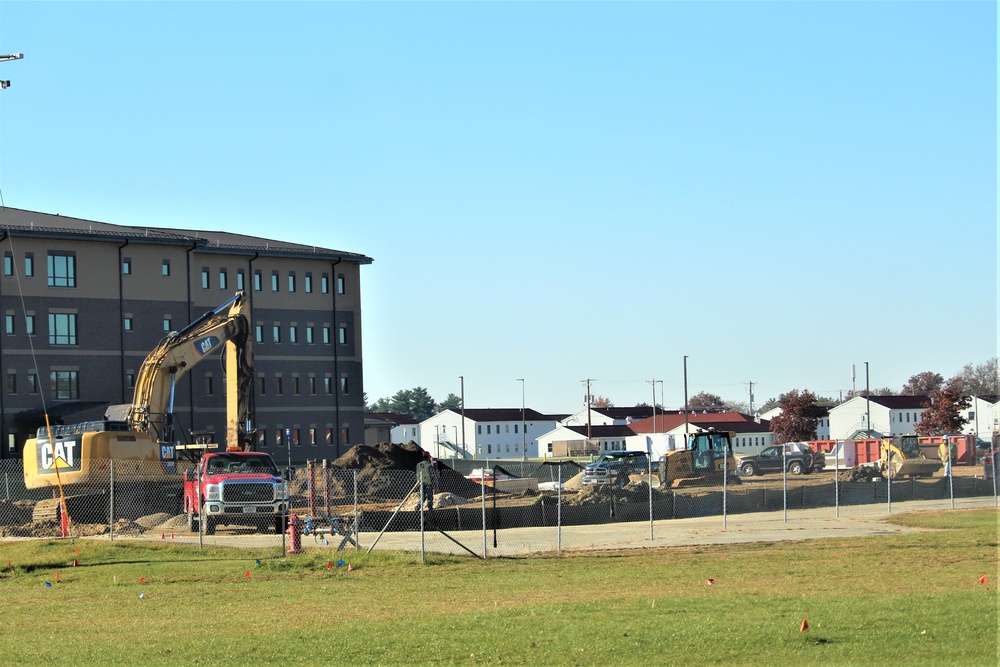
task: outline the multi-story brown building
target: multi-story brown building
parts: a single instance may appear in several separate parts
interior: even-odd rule
[[[178,330],[243,290],[250,298],[253,331],[257,449],[295,460],[335,458],[352,445],[365,442],[361,332],[360,267],[373,261],[364,255],[230,233],[117,225],[24,210],[0,208],[0,249],[3,255],[0,300],[4,321],[0,342],[4,382],[0,398],[0,457],[18,457],[25,441],[43,424],[46,410],[54,424],[101,419],[108,404],[131,403],[136,375],[144,359],[166,333]],[[225,383],[217,354],[194,367],[179,380],[174,405],[175,418],[183,430],[225,434]]]

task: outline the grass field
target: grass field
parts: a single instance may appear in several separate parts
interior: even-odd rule
[[[494,560],[433,556],[422,566],[416,554],[341,553],[351,566],[327,568],[329,551],[258,562],[237,550],[194,550],[185,547],[118,542],[4,541],[0,553],[0,663],[7,665],[434,664],[630,665],[634,664],[871,665],[998,665],[998,513],[994,510],[907,514],[892,521],[934,530],[863,538],[653,549]]]

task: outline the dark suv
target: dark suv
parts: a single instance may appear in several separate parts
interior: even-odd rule
[[[777,445],[765,448],[758,455],[742,457],[739,461],[738,467],[743,476],[749,476],[775,472],[782,473],[782,447],[785,451],[784,459],[787,472],[794,475],[822,471],[825,465],[825,458],[823,454],[815,451],[809,446],[787,443],[783,445]]]
[[[604,453],[596,460],[586,466],[581,480],[584,485],[601,485],[614,483],[619,486],[623,486],[628,483],[628,475],[634,473],[648,472],[649,462],[647,454],[641,451],[618,451]]]

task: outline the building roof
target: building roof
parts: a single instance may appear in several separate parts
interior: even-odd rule
[[[300,258],[342,260],[360,264],[372,264],[372,258],[360,254],[222,231],[209,231],[121,225],[13,208],[2,208],[0,212],[0,234],[13,236],[24,235],[114,242],[126,240],[140,240],[144,243],[155,244],[192,246],[205,251],[227,254],[258,253],[265,256],[282,256]]]
[[[685,423],[685,414],[672,411],[665,414],[656,414],[654,430],[654,418],[650,417],[634,422],[630,426],[635,433],[642,434],[655,432],[660,433],[667,432]],[[753,418],[738,412],[704,413],[705,414],[692,412],[688,416],[689,423],[700,422],[721,422],[740,421],[753,422]]]
[[[925,396],[873,396],[869,397],[872,403],[876,403],[890,409],[920,409],[928,407],[930,403],[929,397]],[[864,396],[858,398],[864,399]]]
[[[464,412],[465,418],[477,422],[522,422],[522,408],[466,408]],[[545,415],[529,408],[524,408],[523,415],[524,421],[556,421],[555,417]],[[461,409],[448,408],[448,410],[460,415],[462,414]]]
[[[600,408],[592,406],[591,409],[595,412],[599,413],[616,420],[624,420],[630,418],[634,420],[643,419],[652,416],[653,410],[652,406],[614,407],[610,407]],[[662,412],[658,408],[657,413]]]
[[[705,430],[713,429],[717,431],[731,431],[739,434],[750,433],[766,433],[770,432],[770,421],[764,420],[758,423],[752,421],[730,421],[726,422],[710,421],[692,421],[691,424]]]
[[[369,418],[379,420],[397,425],[410,424],[416,424],[420,422],[409,415],[404,415],[388,412],[382,413],[366,412],[365,415],[366,420]]]
[[[590,438],[594,439],[620,437],[628,437],[636,435],[634,431],[627,425],[592,425],[590,428]],[[580,426],[565,426],[564,427],[585,437],[587,436],[588,430],[586,425]]]

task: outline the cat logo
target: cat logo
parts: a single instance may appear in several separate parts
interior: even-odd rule
[[[38,450],[38,468],[40,473],[55,474],[57,468],[60,472],[80,470],[80,460],[78,455],[79,447],[79,441],[72,439],[60,439],[55,442],[54,446],[48,442],[40,442]]]
[[[195,343],[195,348],[202,357],[212,351],[220,342],[216,336],[208,336]]]

